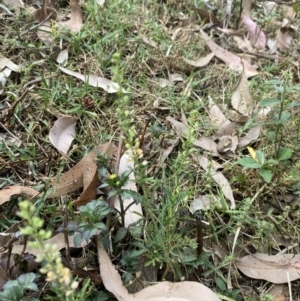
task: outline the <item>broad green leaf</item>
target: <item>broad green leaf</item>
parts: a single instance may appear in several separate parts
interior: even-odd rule
[[[287,112],[283,111],[285,112],[282,112],[281,116],[279,118],[279,114],[275,114],[273,118],[273,122],[276,124],[282,124],[289,120],[291,116],[291,113]]]
[[[33,291],[37,291],[38,289],[37,285],[34,282],[34,281],[36,278],[36,274],[32,273],[26,273],[21,275],[20,275],[17,280],[20,286],[24,289],[32,290]]]
[[[119,228],[116,234],[115,238],[115,242],[119,242],[120,241],[126,236],[127,232],[128,229],[124,227],[120,227],[122,228]]]
[[[270,183],[272,179],[273,175],[272,171],[268,169],[261,169],[260,168],[259,173],[264,180],[265,182]]]
[[[264,99],[259,103],[260,107],[264,107],[276,105],[280,103],[280,100],[275,98],[266,98],[268,99]]]
[[[288,148],[281,148],[278,153],[278,155],[277,159],[280,161],[287,160],[291,158],[292,154],[292,150]]]
[[[257,152],[256,150],[256,157],[259,163],[262,165],[265,163],[265,155],[262,151],[258,150]]]
[[[248,157],[244,158],[242,158],[238,160],[238,163],[244,167],[244,170],[251,168],[260,168],[261,166],[261,164],[257,162],[252,158]]]

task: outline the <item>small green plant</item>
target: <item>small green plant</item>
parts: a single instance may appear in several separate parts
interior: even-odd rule
[[[252,169],[257,169],[259,174],[264,180],[265,182],[270,183],[276,170],[276,168],[280,162],[290,159],[292,155],[291,149],[287,148],[281,148],[277,153],[276,159],[266,159],[266,156],[264,152],[260,150],[256,151],[250,147],[248,147],[248,150],[251,156],[252,157],[239,158],[238,163],[244,167],[243,170]]]
[[[26,291],[38,291],[38,287],[34,281],[38,278],[36,274],[34,273],[28,273],[20,275],[16,280],[10,280],[4,285],[3,290],[0,294],[0,300],[13,301],[17,301],[21,300],[24,296]],[[38,301],[38,299],[34,298],[26,299],[26,300],[31,301]]]
[[[101,230],[106,231],[106,226],[101,220],[107,216],[111,212],[112,208],[108,206],[108,204],[103,201],[99,200],[93,200],[87,204],[79,207],[80,215],[80,222],[78,226],[75,231],[76,233],[74,237],[74,243],[75,247],[79,246],[83,240],[90,241],[91,237],[97,234]]]

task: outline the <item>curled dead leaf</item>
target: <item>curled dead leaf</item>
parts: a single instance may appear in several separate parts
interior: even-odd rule
[[[4,204],[4,203],[8,202],[13,195],[21,195],[25,197],[26,198],[31,198],[36,196],[40,193],[36,190],[32,188],[23,186],[10,186],[10,187],[2,189],[0,192],[0,205]]]
[[[197,282],[184,281],[179,283],[173,283],[165,281],[146,288],[135,294],[129,294],[123,283],[119,274],[115,267],[111,262],[109,257],[102,244],[101,236],[99,235],[97,240],[98,254],[98,258],[102,280],[104,285],[107,290],[114,294],[118,301],[220,301],[216,294],[204,285]]]

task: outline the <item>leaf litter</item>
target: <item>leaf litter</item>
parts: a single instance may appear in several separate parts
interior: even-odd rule
[[[250,143],[257,142],[257,146],[261,144],[263,139],[260,141],[258,141],[262,131],[262,127],[264,124],[263,120],[267,114],[272,111],[269,108],[259,111],[256,108],[255,102],[251,97],[247,78],[254,75],[258,73],[255,67],[246,60],[246,55],[240,54],[242,58],[237,55],[233,54],[233,52],[225,49],[229,49],[224,41],[224,35],[231,35],[237,35],[241,36],[246,30],[234,30],[230,28],[222,28],[217,30],[220,32],[221,30],[225,34],[219,37],[221,39],[215,40],[216,36],[213,31],[214,29],[211,30],[212,33],[211,37],[205,32],[201,29],[200,33],[208,48],[210,48],[211,52],[208,56],[201,59],[197,62],[194,62],[190,60],[186,60],[186,62],[197,67],[207,67],[200,70],[200,72],[204,71],[208,74],[212,68],[208,65],[212,58],[216,57],[226,63],[229,68],[236,71],[240,74],[240,78],[238,83],[236,87],[229,92],[229,96],[232,92],[232,99],[231,108],[229,104],[227,108],[221,106],[225,103],[220,104],[222,101],[227,103],[227,95],[228,89],[222,96],[218,97],[214,97],[216,104],[212,101],[209,101],[208,105],[208,109],[207,111],[209,116],[208,123],[207,127],[213,127],[210,134],[209,137],[205,137],[201,136],[201,138],[193,141],[194,146],[199,146],[197,147],[201,148],[196,150],[202,154],[193,161],[199,161],[198,165],[199,165],[205,170],[206,168],[206,173],[210,175],[211,177],[215,176],[215,179],[214,179],[216,186],[219,186],[219,190],[225,195],[226,193],[227,197],[226,197],[230,202],[232,209],[235,205],[235,201],[238,201],[240,206],[243,200],[238,199],[236,200],[231,198],[232,190],[229,183],[221,172],[220,170],[224,164],[230,164],[235,162],[235,156],[237,156],[236,152],[236,148],[239,147],[239,151],[243,151],[243,148],[250,144]],[[96,191],[98,183],[97,173],[96,172],[97,165],[95,162],[97,155],[94,154],[98,152],[93,150],[91,156],[90,153],[79,162],[75,166],[65,173],[58,177],[57,181],[51,183],[52,187],[49,191],[49,197],[53,198],[56,197],[61,196],[65,194],[73,192],[79,188],[84,187],[82,194],[72,203],[79,206],[88,202],[96,197]],[[169,116],[172,115],[173,117],[176,111],[177,113],[177,109],[170,107],[170,103],[173,103],[166,96],[165,98],[160,96],[156,97],[156,101],[153,103],[155,108],[161,111],[159,112],[163,116],[155,116],[155,117],[159,124],[163,118],[164,119],[162,123],[163,125],[165,118],[164,114],[169,115],[166,119],[170,123],[171,123],[174,128],[176,132],[178,137],[172,137],[172,134],[168,133],[163,138],[161,145],[165,142],[166,146],[162,152],[160,152],[159,159],[159,167],[164,166],[168,166],[169,162],[172,162],[172,156],[177,154],[177,149],[181,149],[180,140],[189,138],[188,136],[190,133],[190,127],[188,123],[185,115],[182,109],[181,121],[177,121],[176,118]],[[256,48],[262,49],[259,51],[263,54],[268,50],[265,50],[265,39],[267,32],[265,29],[259,28],[257,24],[250,18],[250,14],[251,6],[246,14],[251,21],[251,23],[248,19],[245,23],[245,18],[243,18],[244,22],[247,26],[249,36],[249,40],[244,37],[243,41],[236,39],[239,48],[244,52],[255,52],[254,46]],[[153,74],[159,74],[159,79],[162,73],[157,71],[153,66],[154,62],[160,66],[164,66],[166,70],[163,71],[163,74],[168,74],[167,80],[164,82],[168,87],[173,93],[173,89],[172,85],[173,81],[177,81],[178,77],[185,84],[182,79],[191,74],[182,69],[181,66],[176,66],[175,61],[176,60],[172,61],[172,64],[175,64],[175,66],[170,66],[164,62],[160,61],[156,55],[156,51],[159,51],[161,57],[164,50],[164,44],[156,43],[156,45],[163,45],[157,49],[157,47],[153,47],[151,55],[153,55],[152,60],[150,65],[149,63],[150,69],[154,70]],[[282,54],[281,50],[284,50],[284,54],[292,54],[291,50],[293,49],[293,43],[297,42],[292,40],[292,27],[289,27],[289,24],[285,23],[278,25],[279,23],[275,27],[280,29],[277,32],[277,41],[273,41],[275,46],[269,46],[269,52],[273,53],[277,53],[280,63],[285,61],[285,57],[280,55]],[[84,75],[78,72],[74,74],[71,74],[72,71],[68,69],[64,68],[67,60],[66,51],[62,55],[58,62],[60,64],[64,64],[63,69],[59,69],[62,71],[67,70],[65,73],[76,77],[89,85],[96,87],[100,87],[109,93],[115,93],[119,91],[120,87],[115,85],[110,81],[106,79],[100,78],[94,78],[90,81],[88,75]],[[36,190],[29,187],[23,186],[10,186],[5,188],[0,191],[1,200],[3,201],[3,205],[7,205],[12,196],[18,195],[23,197],[30,198],[35,197],[39,192]],[[68,29],[72,32],[76,34],[81,30],[83,30],[82,25],[83,25],[82,20],[82,12],[79,6],[77,1],[71,1],[71,7],[72,13],[71,20],[67,21],[67,25],[69,24],[71,27]],[[174,34],[171,39],[173,44],[168,49],[166,53],[166,57],[169,57],[171,61],[173,59],[172,55],[172,51],[174,51],[177,41],[181,38],[180,34],[184,35],[186,30],[182,24],[180,24],[181,28],[177,27],[173,24],[171,26],[168,20],[159,20],[161,25],[167,30],[172,27],[174,33],[174,25],[175,27],[176,35]],[[190,205],[193,205],[194,211],[201,210],[211,209],[210,205],[213,204],[215,209],[215,202],[218,202],[218,195],[211,196],[213,195],[199,195],[194,198],[195,202]],[[154,290],[150,291],[151,293],[151,300],[155,299],[153,300],[160,299],[158,300],[164,299],[168,296],[168,300],[175,300],[175,298],[169,295],[161,297],[162,296],[156,297],[155,293],[160,294],[158,293],[160,287],[163,290],[173,290],[177,294],[181,294],[174,288],[178,284],[171,284],[167,282],[155,286],[152,288],[157,288],[154,294]],[[194,76],[193,72],[191,78],[181,95],[184,97],[189,97],[189,99],[184,99],[186,98],[181,99],[182,103],[181,109],[184,108],[184,109],[189,108],[190,103],[189,102],[190,98],[192,99],[193,92],[194,94],[193,88],[194,90],[193,82],[195,74]],[[8,77],[11,75],[12,69],[4,66],[2,73],[2,79],[0,79],[3,84],[0,88],[4,91],[4,86],[7,82]],[[26,185],[31,185],[34,187],[38,187],[34,181],[32,176],[29,174],[27,179],[27,174],[24,178],[20,177],[18,181],[20,180]],[[225,70],[222,74],[223,78],[221,81],[219,73],[216,77],[220,82],[222,81],[222,85],[224,85],[224,92],[227,88],[226,85],[228,82],[227,74]],[[254,120],[254,127],[253,127],[246,131],[243,130],[242,135],[239,129],[243,129],[242,127],[248,120]],[[266,263],[266,261],[269,266],[271,264],[273,268],[278,263],[274,263],[272,259],[266,257],[262,261],[260,257],[259,266],[261,262]],[[112,143],[110,150],[106,150],[99,146],[94,149],[98,149],[99,152],[112,154],[114,147]],[[139,292],[142,294],[136,295],[142,299],[140,300],[147,300],[149,295],[146,288],[145,291]],[[186,286],[183,283],[182,287],[186,291],[191,290],[198,293],[197,288],[193,287]],[[222,164],[217,163],[218,167],[215,167],[215,163],[216,164],[212,158],[208,159],[207,155],[211,155],[215,157],[218,162],[225,161],[226,159],[226,162]],[[288,16],[293,20],[295,12],[290,6],[289,12],[286,13],[286,17]],[[154,40],[151,35],[147,31],[148,40],[144,42],[149,44],[151,47],[155,45],[150,45]],[[206,98],[206,90],[203,94],[201,83],[200,88],[197,93],[201,96],[198,98]],[[6,277],[6,271],[0,268],[0,282]],[[20,103],[20,107],[26,111],[28,104],[28,99],[25,101]],[[132,185],[132,190],[136,192],[138,187],[136,187],[134,178],[132,178],[129,185]],[[226,8],[228,13],[233,13],[233,5],[232,7],[229,0]],[[276,6],[274,10],[271,8],[268,13],[272,15],[275,10],[279,10],[282,6],[280,4],[276,4]],[[264,68],[264,64],[262,64],[258,67],[260,67],[260,74],[264,79],[265,72]],[[159,104],[162,100],[164,102],[169,106],[163,107],[164,111],[168,111],[167,113],[162,111]],[[205,17],[205,23],[210,22],[208,21],[213,21],[210,16],[208,16],[212,14],[206,12],[205,15],[210,17]],[[291,268],[298,269],[299,267],[298,262],[289,261],[292,262]],[[75,50],[72,49],[69,60],[70,66],[73,62],[72,61]],[[255,266],[250,268],[255,275],[261,273],[256,271],[257,267],[258,266],[252,265]],[[25,167],[26,171],[31,170],[27,168],[34,162],[29,161],[28,165],[22,164],[25,166],[20,166],[21,168]],[[71,104],[70,106],[64,107],[64,112],[68,113],[70,108],[74,111]],[[128,167],[133,170],[132,175],[135,176],[135,171],[134,173],[135,166],[128,164]],[[52,29],[56,30],[58,23],[52,23],[51,26]],[[232,179],[232,184],[236,192],[236,179]],[[77,21],[74,12],[74,8],[77,4],[77,12],[81,12],[77,14]],[[56,238],[59,238],[59,243],[64,243],[64,239],[61,235]],[[52,42],[54,47],[59,45],[54,45],[54,41],[50,39],[47,44],[52,46]],[[10,77],[9,81],[10,85],[15,79],[14,75]],[[226,212],[225,214],[223,211],[219,218],[222,219],[226,216],[227,219]],[[145,218],[140,210],[139,214],[136,214],[136,217],[141,217]],[[182,74],[182,78],[176,76],[172,77],[172,75],[177,73]],[[106,110],[101,106],[101,113],[104,112],[104,116],[106,114]],[[140,115],[138,114],[134,117],[140,122]],[[275,74],[273,72],[270,68],[268,76]],[[19,245],[20,249],[13,249],[18,250],[16,253],[22,252],[21,245]],[[106,12],[106,5],[101,8],[103,11],[103,13]],[[246,178],[247,183],[252,181],[251,177]],[[268,37],[268,45],[271,45],[272,40]],[[46,79],[42,84],[49,85],[49,83]],[[120,287],[123,286],[120,280],[117,285]],[[127,296],[124,290],[122,292],[121,287],[120,292],[124,293],[123,297]],[[255,95],[261,95],[260,91],[256,91]],[[5,162],[4,166],[9,166],[10,162]],[[18,176],[19,169],[18,165],[18,169],[14,170]],[[43,52],[47,53],[47,48],[43,48]],[[76,58],[76,65],[80,60],[80,58]],[[78,65],[78,70],[82,70],[82,66]],[[94,113],[96,115],[100,111],[94,111],[90,113]],[[137,24],[135,24],[135,28],[138,28],[139,25],[137,21]],[[151,92],[147,97],[150,95],[153,96],[155,92]],[[47,155],[47,147],[43,150]],[[5,99],[6,104],[9,104],[9,100]],[[58,105],[53,102],[50,104],[54,106]],[[108,24],[104,24],[105,30],[106,31],[108,27],[105,26]],[[230,17],[226,17],[227,21],[230,21]],[[276,32],[275,32],[270,36],[276,36]],[[42,57],[46,57],[44,53],[41,53]],[[99,1],[96,3],[102,2],[101,5],[103,5],[104,1]],[[99,34],[103,33],[100,28],[99,30]],[[221,177],[216,177],[216,174],[219,175],[221,174]],[[274,26],[273,20],[269,20]],[[14,56],[10,60],[15,61]],[[214,63],[219,61],[216,59],[214,59]],[[176,94],[174,94],[174,98],[176,102]],[[106,261],[111,263],[108,257]],[[265,35],[263,38],[260,33],[262,33]],[[5,90],[4,97],[7,96],[6,92]],[[130,188],[130,186],[128,187],[124,186],[125,189]],[[44,193],[41,191],[39,197]],[[200,295],[204,293],[202,292],[198,291]],[[217,209],[216,214],[220,215]],[[12,1],[4,0],[7,2],[14,2]],[[73,28],[71,23],[75,23]],[[225,41],[230,43],[230,39]],[[105,53],[106,49],[103,49],[103,53]],[[46,86],[41,86],[42,90]],[[107,106],[110,106],[109,102],[107,102]],[[256,84],[255,79],[252,83]],[[2,161],[1,157],[1,164],[7,157]],[[224,177],[227,182],[228,183],[224,182]],[[2,178],[0,183],[5,183],[7,182],[2,182]],[[224,270],[218,270],[222,273]],[[179,298],[176,294],[176,300]],[[194,300],[189,298],[185,300]],[[51,34],[49,33],[50,38],[52,38]],[[60,25],[64,24],[60,21]],[[68,49],[71,49],[69,45],[68,45]],[[6,122],[3,126],[7,126]],[[239,206],[237,210],[241,210]],[[87,58],[84,58],[85,63]],[[197,108],[196,103],[194,108]],[[187,166],[188,169],[192,166]],[[214,300],[213,297],[209,300]],[[258,60],[259,65],[261,61]],[[146,60],[147,64],[150,62]],[[247,68],[247,61],[249,66]],[[31,105],[34,103],[32,102],[29,104]],[[61,48],[62,44],[58,47]],[[68,161],[68,157],[63,157],[66,158]],[[118,262],[119,258],[115,261]],[[83,4],[84,7],[87,4]],[[239,38],[238,36],[233,38]],[[219,41],[217,43],[213,41]],[[253,46],[253,48],[250,44],[250,42]],[[276,48],[278,43],[278,49]],[[219,69],[219,65],[215,65],[218,67]],[[133,91],[134,89],[137,87],[133,87]],[[65,153],[68,151],[65,149]],[[41,159],[37,159],[38,162]],[[12,165],[13,168],[16,165]],[[252,275],[248,276],[252,278]],[[223,298],[227,298],[224,295]],[[143,29],[142,27],[138,30]],[[266,279],[264,278],[258,278],[261,279]],[[65,33],[63,30],[61,32]],[[35,179],[37,179],[35,174]],[[231,188],[231,193],[229,192]],[[286,271],[283,269],[284,273]],[[266,281],[271,281],[270,279]],[[144,293],[145,295],[147,297],[144,297]],[[128,296],[131,298],[131,295]],[[84,9],[83,13],[85,13]],[[47,24],[43,24],[42,26]],[[201,72],[201,76],[203,75]],[[222,97],[223,95],[223,99],[221,99]],[[69,114],[73,114],[73,112]],[[170,160],[166,159],[170,158]],[[202,189],[201,187],[198,189]],[[132,215],[132,211],[131,213],[130,215]],[[54,241],[50,241],[51,243]],[[248,268],[250,267],[246,267],[246,269]],[[3,281],[5,282],[7,279]],[[135,295],[135,299],[137,298]],[[277,271],[276,269],[273,270]],[[285,279],[289,280],[288,278]],[[73,10],[72,8],[73,4]],[[220,24],[217,25],[220,26]],[[143,30],[140,31],[143,32]],[[133,44],[134,47],[134,41]],[[89,54],[86,55],[89,56]],[[212,82],[209,83],[212,84]],[[204,129],[207,130],[207,128]],[[48,144],[49,147],[49,141]],[[22,160],[19,161],[22,162]],[[36,164],[36,162],[33,163]],[[124,249],[121,250],[124,251]],[[127,75],[127,70],[126,73]],[[205,82],[206,78],[204,81]],[[224,83],[223,81],[224,78]],[[199,134],[201,133],[196,133]],[[257,255],[252,255],[255,256]],[[282,269],[282,264],[281,267]]]

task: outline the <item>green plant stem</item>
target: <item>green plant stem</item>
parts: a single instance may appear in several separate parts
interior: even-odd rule
[[[278,156],[278,154],[281,144],[282,140],[282,136],[281,138],[279,142],[278,143],[278,138],[280,130],[282,126],[282,125],[280,122],[277,127],[276,130],[275,135],[274,152],[275,158],[279,157]],[[281,120],[281,118],[284,108],[284,102],[286,91],[286,85],[284,82],[283,90],[281,94],[280,110],[279,112],[278,119],[279,123]]]

